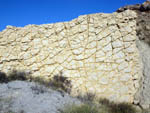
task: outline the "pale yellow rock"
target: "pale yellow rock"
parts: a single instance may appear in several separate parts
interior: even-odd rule
[[[98,58],[105,57],[106,53],[105,55],[105,52],[104,52],[100,50],[96,52],[96,57]]]
[[[35,63],[29,68],[33,71],[37,71],[39,69],[37,65]]]
[[[23,38],[22,38],[21,42],[23,43],[30,42],[30,40],[28,36],[27,36]]]
[[[119,53],[114,54],[113,58],[115,59],[119,59],[124,58],[125,54],[121,51],[117,52]]]
[[[123,37],[124,42],[125,41],[127,41],[127,42],[136,40],[136,37],[130,34],[129,34]]]
[[[123,46],[123,42],[119,40],[116,40],[112,42],[113,49],[114,48],[122,47]]]
[[[119,99],[120,102],[131,102],[131,100],[134,100],[130,98],[130,95],[123,95],[125,96],[121,96]]]
[[[132,75],[130,74],[124,74],[124,75],[120,77],[120,80],[125,82],[129,81],[132,77]]]
[[[0,71],[8,72],[14,68],[24,70],[28,70],[32,72],[32,76],[40,76],[46,79],[53,77],[54,75],[58,75],[61,71],[66,78],[67,76],[73,85],[71,94],[75,95],[79,94],[84,94],[88,92],[96,93],[98,97],[102,97],[107,98],[114,101],[123,101],[132,102],[135,94],[137,90],[140,86],[139,84],[141,72],[141,64],[138,50],[136,46],[136,19],[137,15],[132,11],[128,10],[120,13],[105,14],[101,13],[80,16],[80,17],[69,22],[57,23],[53,24],[33,25],[29,25],[22,28],[18,28],[9,26],[4,31],[0,32]]]
[[[100,83],[104,85],[108,84],[108,78],[107,77],[103,77],[99,80],[99,84]]]
[[[127,67],[128,67],[128,62],[124,61],[123,63],[122,61],[118,67],[118,70],[121,70]]]
[[[27,45],[23,45],[21,48],[22,51],[26,51],[31,47]]]
[[[38,54],[40,50],[38,49],[32,49],[31,52],[32,55],[34,56]]]
[[[105,46],[102,50],[105,52],[113,51],[112,50],[112,44],[110,42],[109,44]]]

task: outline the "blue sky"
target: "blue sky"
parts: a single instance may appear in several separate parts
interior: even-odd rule
[[[95,13],[99,13],[102,12],[107,13],[111,13],[115,11],[120,7],[125,5],[132,4],[142,3],[146,0],[0,0],[0,31],[4,29],[8,25],[19,26],[24,26],[30,24],[42,24],[60,22],[65,21],[69,21],[73,19],[78,17],[80,15]]]

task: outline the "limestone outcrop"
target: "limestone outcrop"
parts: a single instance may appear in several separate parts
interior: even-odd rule
[[[106,14],[100,13],[80,16],[76,19],[69,22],[56,23],[52,24],[34,25],[30,25],[20,28],[19,27],[7,26],[7,28],[0,33],[0,71],[7,73],[8,72],[13,69],[27,71],[32,73],[32,76],[41,76],[47,80],[62,71],[64,77],[68,77],[72,84],[72,95],[75,96],[79,94],[83,94],[89,92],[95,93],[99,97],[107,98],[111,100],[116,101],[122,102],[123,101],[132,103],[135,102],[136,104],[140,102],[139,96],[134,96],[137,95],[142,85],[143,71],[148,64],[147,60],[142,60],[141,56],[142,56],[141,48],[138,43],[147,44],[147,40],[142,42],[139,37],[137,27],[137,20],[140,14],[135,11],[130,10],[126,10],[119,13],[115,12],[111,14]],[[148,78],[149,66],[145,72]],[[147,51],[149,51],[149,45],[147,45]],[[143,58],[148,58],[149,54],[145,53],[148,55]],[[147,27],[150,28],[149,24]],[[142,32],[139,33],[143,34]]]

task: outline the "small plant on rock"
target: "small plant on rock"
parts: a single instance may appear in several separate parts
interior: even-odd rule
[[[94,100],[96,96],[94,93],[87,92],[86,94],[82,95],[78,95],[77,98],[81,100],[83,102],[88,103],[92,103]]]
[[[55,90],[66,92],[70,94],[72,86],[71,83],[70,79],[69,81],[67,77],[64,77],[62,72],[58,73],[60,74],[55,75],[50,79],[49,80],[45,80],[41,77],[32,77],[31,80],[32,81],[36,82],[43,85],[47,87],[50,87]]]
[[[30,74],[22,71],[12,70],[14,71],[11,71],[8,75],[8,80],[11,81],[18,80],[22,80],[23,81],[28,80],[27,76]]]
[[[60,112],[63,113],[99,113],[99,111],[96,107],[88,105],[89,104],[84,104],[82,105],[74,105],[67,107],[62,111]]]
[[[72,86],[71,83],[70,79],[69,81],[67,77],[63,76],[63,74],[61,71],[59,74],[55,75],[54,76],[49,82],[49,83],[53,88],[62,90],[70,94]]]
[[[7,75],[3,72],[0,72],[0,83],[7,83],[8,81]]]
[[[137,112],[135,108],[134,108],[132,104],[126,103],[118,103],[110,102],[109,100],[105,99],[100,99],[99,103],[104,106],[108,109],[109,113],[136,113]]]

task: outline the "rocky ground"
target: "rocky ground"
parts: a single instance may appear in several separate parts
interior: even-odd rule
[[[71,97],[67,94],[47,88],[43,86],[33,82],[19,81],[12,81],[12,82],[0,84],[0,113],[59,113],[61,109],[68,105],[74,104],[78,104],[82,103],[80,101],[76,99]]]

